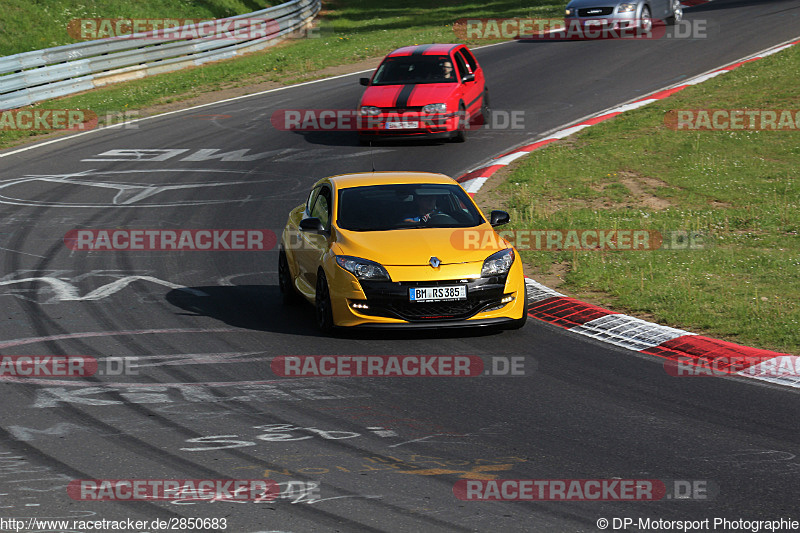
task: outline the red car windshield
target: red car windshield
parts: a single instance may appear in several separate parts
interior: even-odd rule
[[[386,58],[379,68],[372,81],[372,85],[389,85],[435,83],[457,83],[457,76],[453,62],[449,56],[438,56],[412,55]]]

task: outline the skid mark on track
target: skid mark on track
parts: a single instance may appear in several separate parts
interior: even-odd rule
[[[155,175],[178,175],[182,173],[192,176],[218,174],[248,176],[249,172],[222,169],[194,168],[176,169],[170,168],[143,170],[103,171],[93,169],[75,173],[63,174],[29,175],[0,182],[0,204],[24,206],[41,206],[74,208],[167,207],[207,205],[264,200],[260,197],[220,199],[217,192],[215,198],[197,200],[175,201],[147,203],[142,202],[160,194],[177,191],[203,189],[213,190],[223,187],[232,187],[246,185],[250,187],[259,184],[275,186],[275,180],[234,180],[204,182],[159,184],[153,183],[128,183],[111,181],[118,178],[134,178],[138,175],[144,175],[151,179]],[[82,187],[90,194],[96,194],[98,189],[116,191],[113,197],[108,201],[80,202],[69,202],[28,200],[10,192],[12,187],[23,188],[28,184],[32,185],[51,184],[55,186],[72,185]]]
[[[117,271],[97,270],[77,276],[69,277],[56,277],[61,273],[69,271],[55,271],[46,276],[16,277],[30,271],[15,272],[0,279],[0,296],[8,295],[25,300],[47,304],[71,302],[97,301],[110,297],[126,288],[133,283],[141,281],[163,286],[170,289],[183,291],[193,296],[204,297],[207,293],[149,275],[125,275]],[[115,280],[93,289],[81,295],[78,283],[88,278],[116,278]],[[34,288],[18,288],[16,286],[34,284]],[[44,295],[44,301],[40,301]]]

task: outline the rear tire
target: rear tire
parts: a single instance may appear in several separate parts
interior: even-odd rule
[[[325,334],[330,334],[334,331],[334,326],[332,314],[332,307],[329,289],[326,277],[323,271],[320,268],[317,278],[315,302],[317,325],[321,332]]]

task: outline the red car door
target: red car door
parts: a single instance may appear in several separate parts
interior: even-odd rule
[[[459,71],[459,76],[462,81],[464,94],[463,100],[469,115],[473,121],[480,114],[483,102],[483,97],[485,86],[484,73],[472,55],[464,46],[455,51],[454,58]],[[475,79],[471,81],[463,82],[464,77],[472,75]]]

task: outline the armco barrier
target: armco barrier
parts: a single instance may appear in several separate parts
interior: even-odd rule
[[[178,40],[155,36],[153,32],[140,33],[128,38],[107,38],[17,54],[0,58],[0,110],[17,108],[40,101],[75,93],[112,83],[139,78],[232,57],[243,53],[255,51],[272,45],[285,35],[307,27],[321,8],[321,0],[293,0],[280,5],[251,13],[219,20],[226,21],[245,19],[252,24],[252,34],[260,33],[264,36],[233,40],[211,36]]]

